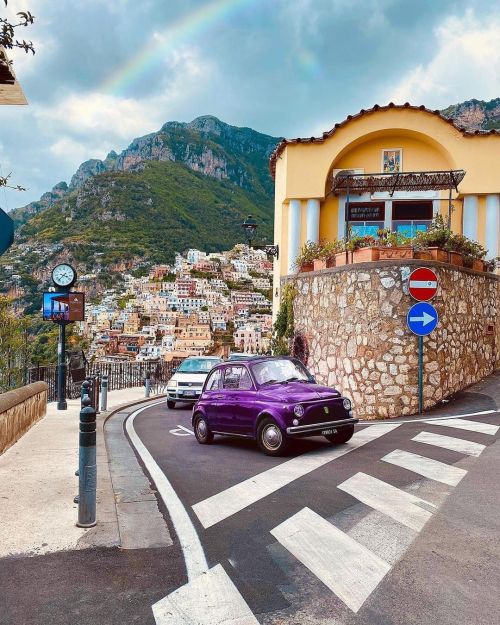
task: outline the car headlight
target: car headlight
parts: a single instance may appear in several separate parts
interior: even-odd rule
[[[350,410],[351,408],[351,402],[348,398],[344,398],[343,401],[343,406],[345,409],[346,410]]]
[[[177,387],[177,381],[173,380],[169,380],[167,384],[167,388],[172,388]]]
[[[299,404],[298,404],[294,406],[293,411],[296,416],[300,418],[301,417],[303,416],[305,411],[303,406]]]

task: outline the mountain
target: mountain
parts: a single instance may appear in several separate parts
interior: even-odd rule
[[[444,116],[448,118],[453,118],[459,125],[471,130],[481,130],[500,129],[500,98],[495,98],[488,102],[472,99],[458,104],[452,105],[441,111]]]
[[[249,128],[240,128],[228,125],[212,116],[202,116],[189,123],[168,122],[157,132],[133,140],[129,146],[119,154],[113,151],[109,153],[105,160],[91,159],[81,164],[69,183],[61,182],[37,201],[12,211],[10,215],[19,226],[35,215],[54,205],[62,198],[77,193],[90,178],[112,172],[141,172],[149,161],[160,161],[180,163],[195,171],[220,181],[227,181],[252,194],[268,198],[273,197],[273,183],[268,170],[268,159],[277,142],[281,139],[259,133]]]
[[[81,164],[69,183],[61,182],[37,201],[10,212],[17,224],[16,242],[0,262],[0,283],[8,289],[15,289],[20,276],[22,291],[35,295],[35,283],[47,285],[50,268],[56,263],[66,261],[74,263],[80,276],[88,275],[96,294],[120,280],[122,271],[139,270],[149,264],[173,261],[175,254],[193,246],[210,252],[227,249],[244,239],[240,224],[251,213],[259,224],[259,239],[273,243],[273,185],[268,166],[269,156],[280,139],[259,133],[249,128],[233,127],[211,116],[203,116],[188,123],[168,122],[157,132],[136,139],[119,154],[112,152],[103,160],[92,159]]]

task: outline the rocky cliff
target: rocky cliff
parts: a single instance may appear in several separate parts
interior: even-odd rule
[[[500,129],[500,98],[496,98],[487,102],[474,99],[458,104],[452,105],[441,111],[445,117],[452,118],[460,125],[470,130],[481,130]]]
[[[104,173],[142,171],[148,161],[166,161],[184,164],[192,170],[220,181],[226,180],[247,191],[272,197],[273,191],[273,184],[268,172],[267,160],[279,139],[259,133],[249,128],[240,128],[229,125],[212,116],[202,116],[188,123],[166,122],[159,131],[134,139],[128,147],[119,154],[113,151],[103,160],[91,159],[81,164],[71,179],[70,184],[60,183],[38,201],[13,211],[11,215],[18,225],[26,222],[29,218],[50,207],[63,196],[79,190],[88,179]]]

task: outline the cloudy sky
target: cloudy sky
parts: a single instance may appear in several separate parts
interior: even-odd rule
[[[409,101],[436,109],[471,98],[487,100],[500,96],[500,6],[498,0],[63,0],[9,0],[9,13],[29,8],[36,17],[35,24],[21,34],[35,43],[36,55],[14,54],[15,69],[29,101],[29,107],[0,106],[0,175],[12,172],[12,182],[28,187],[28,192],[0,191],[0,207],[10,209],[31,202],[62,179],[68,181],[80,163],[89,158],[104,158],[112,148],[119,152],[135,137],[157,130],[166,120],[189,121],[199,115],[212,114],[229,123],[252,128],[276,136],[310,136],[326,130],[349,114],[377,103]]]

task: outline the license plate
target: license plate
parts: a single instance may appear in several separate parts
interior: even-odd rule
[[[196,395],[196,392],[194,391],[184,391],[184,396],[189,396],[191,397]]]
[[[337,433],[337,429],[333,428],[332,429],[324,430],[320,433],[325,436],[328,435],[336,434]]]

